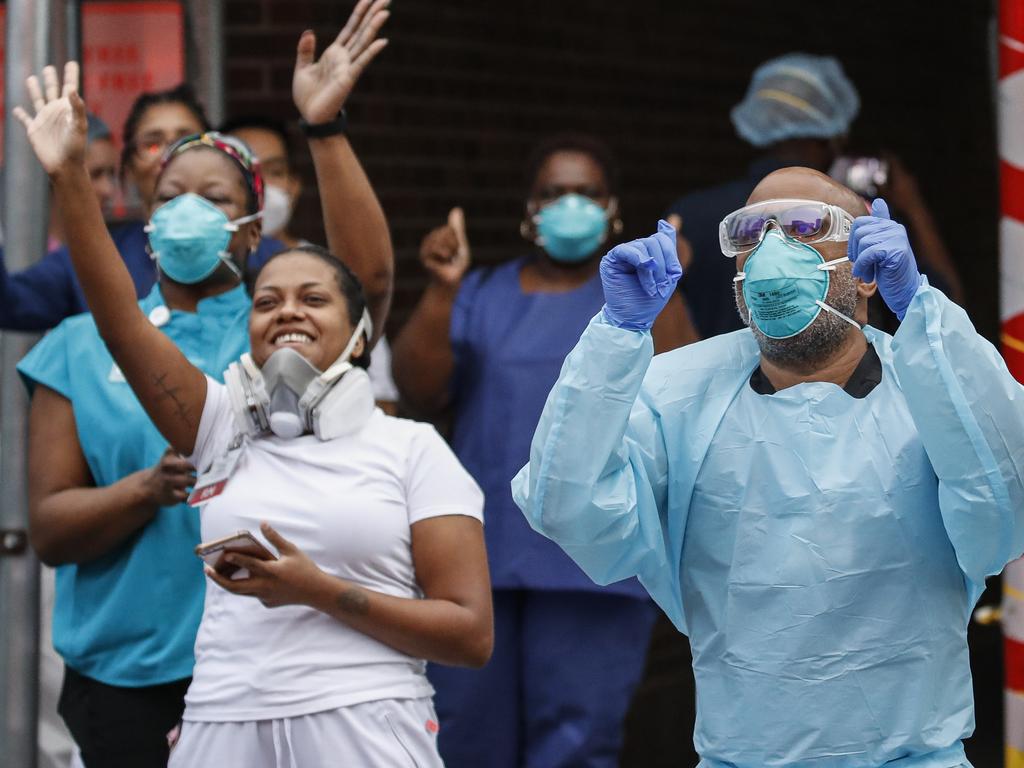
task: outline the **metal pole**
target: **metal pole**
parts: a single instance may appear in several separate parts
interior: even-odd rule
[[[188,68],[212,124],[217,127],[225,121],[224,60],[224,0],[189,0],[187,7],[188,16],[186,27],[190,35],[185,48],[190,59]]]
[[[1001,0],[999,10],[999,57],[998,114],[1001,196],[1000,246],[1001,256],[1000,295],[1003,324],[1001,334],[1002,352],[1011,373],[1024,383],[1024,279],[1020,276],[1024,263],[1024,129],[1024,0]],[[1024,558],[1007,564],[1003,574],[1002,626],[1004,634],[1005,701],[1005,760],[1007,768],[1024,768]]]
[[[26,443],[27,433],[27,399],[15,366],[31,345],[31,337],[6,332],[0,336],[0,530],[0,736],[0,755],[5,766],[33,768],[37,765],[38,659],[39,643],[39,570],[37,561],[27,544]],[[3,222],[5,259],[8,270],[19,271],[43,256],[46,239],[48,183],[27,141],[24,129],[10,114],[15,104],[25,104],[25,77],[38,72],[48,62],[51,0],[8,0],[6,18],[4,172]]]
[[[220,126],[226,118],[224,89],[225,65],[224,9],[222,0],[209,0],[208,5],[209,20],[208,24],[207,53],[208,61],[207,106],[213,126]]]

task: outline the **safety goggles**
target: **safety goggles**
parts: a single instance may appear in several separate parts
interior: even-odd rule
[[[787,236],[808,244],[829,241],[843,242],[848,240],[854,220],[852,215],[838,206],[817,201],[798,199],[776,199],[749,205],[727,215],[719,225],[720,246],[724,255],[731,258],[750,251],[759,244],[771,222],[780,228]]]

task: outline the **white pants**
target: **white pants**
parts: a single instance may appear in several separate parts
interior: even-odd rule
[[[444,768],[437,749],[437,718],[430,698],[374,701],[302,716],[280,719],[238,722],[206,722],[184,721],[179,741],[171,752],[168,768],[349,768]]]

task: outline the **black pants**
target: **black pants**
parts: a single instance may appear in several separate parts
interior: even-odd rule
[[[184,697],[190,678],[160,685],[137,688],[111,686],[82,675],[66,666],[65,675],[57,710],[64,720],[81,751],[85,768],[166,768],[169,752],[165,735],[180,721],[184,708]]]

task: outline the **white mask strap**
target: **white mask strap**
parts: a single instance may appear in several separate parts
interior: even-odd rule
[[[230,253],[226,251],[222,251],[218,254],[222,263],[226,265],[233,274],[240,280],[243,278],[242,271],[234,261]]]
[[[261,210],[258,212],[230,221],[224,225],[226,230],[230,232],[237,232],[240,225],[262,218],[263,214]],[[234,262],[230,254],[226,251],[222,251],[219,255],[222,261],[239,280],[243,279],[242,271]]]
[[[746,274],[744,271],[739,271],[732,281],[735,283],[743,282],[741,281],[745,280]]]
[[[240,225],[262,218],[263,214],[262,210],[258,212],[245,216],[239,218],[228,222],[224,225],[227,230],[231,232],[237,232]]]
[[[817,270],[828,271],[833,271],[838,264],[849,261],[848,255],[843,257],[825,262],[817,266]]]
[[[840,318],[847,322],[859,330],[863,327],[856,321],[843,313],[820,300],[816,300],[816,304],[823,309]]]

